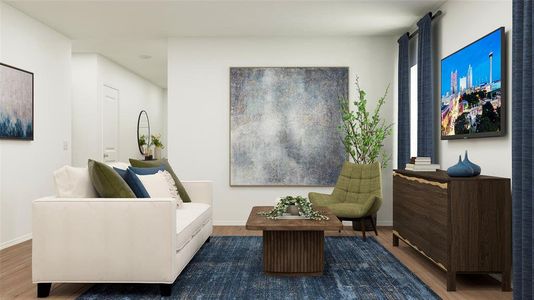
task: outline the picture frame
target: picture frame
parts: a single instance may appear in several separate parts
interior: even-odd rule
[[[9,140],[13,140],[34,141],[34,124],[34,73],[26,70],[3,63],[0,63],[0,139]]]

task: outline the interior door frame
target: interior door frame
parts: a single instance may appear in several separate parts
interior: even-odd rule
[[[120,128],[121,130],[120,121],[120,106],[121,108],[120,99],[120,90],[106,83],[102,83],[101,102],[101,148],[101,158],[103,161],[105,160],[104,153],[105,155],[104,146],[104,103],[106,95],[105,88],[113,89],[113,90],[117,91],[117,138],[117,147],[116,149],[117,153],[116,157],[116,161],[120,161],[119,157],[120,151]]]

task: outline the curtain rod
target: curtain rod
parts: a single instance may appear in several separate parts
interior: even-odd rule
[[[440,11],[439,9],[435,14],[429,13],[431,15],[431,19],[432,21],[436,18],[440,16],[442,13],[441,9]],[[419,29],[416,29],[414,32],[408,35],[409,39],[411,39],[417,35],[419,31]]]

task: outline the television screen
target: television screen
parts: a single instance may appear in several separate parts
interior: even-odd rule
[[[441,60],[441,139],[448,139],[495,136],[500,136],[504,134],[504,120],[505,116],[504,105],[505,76],[506,72],[505,63],[504,26]]]

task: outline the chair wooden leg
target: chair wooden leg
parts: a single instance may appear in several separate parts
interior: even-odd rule
[[[370,216],[369,216],[372,226],[376,236],[378,236],[378,233],[376,227],[376,220],[372,215]]]
[[[366,236],[365,223],[365,218],[360,218],[360,223],[362,232],[362,236],[363,240],[366,240]]]

